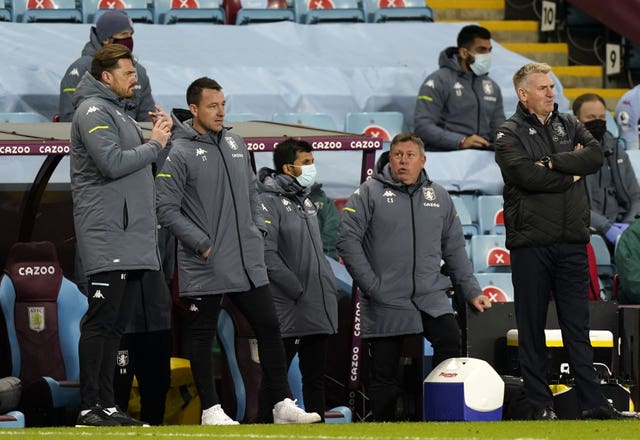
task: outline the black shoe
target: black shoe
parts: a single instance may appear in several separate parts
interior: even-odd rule
[[[582,418],[585,419],[608,420],[635,419],[639,418],[638,413],[627,411],[622,412],[615,409],[611,403],[607,403],[607,404],[597,407],[582,411]]]
[[[532,416],[533,420],[548,420],[546,421],[558,420],[558,418],[554,410],[554,409],[547,407],[543,408],[535,409]]]
[[[99,407],[91,407],[88,412],[83,415],[79,413],[76,423],[75,427],[89,427],[112,426],[121,426],[121,423],[115,420],[105,413],[103,408]]]
[[[150,425],[148,424],[133,418],[127,413],[123,411],[117,406],[109,408],[103,409],[104,413],[112,420],[116,422],[121,426],[138,426],[149,427]]]

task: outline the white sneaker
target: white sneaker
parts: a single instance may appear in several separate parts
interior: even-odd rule
[[[202,415],[201,422],[202,425],[237,425],[240,423],[234,420],[227,415],[222,408],[220,404],[217,404],[207,409],[202,411]]]
[[[292,400],[286,397],[284,400],[275,404],[272,412],[275,425],[276,424],[307,424],[319,422],[321,421],[321,417],[316,412],[308,413],[296,405],[297,400]]]

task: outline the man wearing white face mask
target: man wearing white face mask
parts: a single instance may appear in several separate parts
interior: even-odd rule
[[[439,69],[429,75],[422,84],[417,99],[414,123],[414,131],[424,141],[427,151],[446,151],[470,148],[485,149],[492,149],[496,129],[505,120],[502,95],[498,84],[488,76],[491,63],[491,34],[487,29],[476,25],[469,25],[462,28],[458,35],[457,47],[450,47],[442,51],[439,58]]]
[[[318,210],[309,197],[310,187],[314,184],[316,173],[311,145],[304,141],[289,139],[277,145],[273,155],[274,169],[262,168],[259,172],[259,190],[266,209],[264,213],[266,234],[265,239],[265,258],[273,299],[280,323],[280,328],[289,365],[296,353],[299,355],[305,410],[323,415],[325,410],[325,394],[324,377],[326,369],[329,335],[336,333],[338,324],[337,307],[337,290],[332,271],[324,254],[318,219]]]

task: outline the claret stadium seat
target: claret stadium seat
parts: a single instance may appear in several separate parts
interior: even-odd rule
[[[10,360],[10,375],[20,378],[23,387],[20,408],[27,416],[28,422],[30,412],[38,413],[51,408],[77,407],[80,403],[78,345],[80,334],[80,321],[87,309],[87,299],[78,289],[76,285],[63,276],[54,245],[50,242],[20,242],[13,245],[10,249],[0,286],[0,305],[6,326],[5,330],[6,340],[0,341],[0,353],[3,358]]]

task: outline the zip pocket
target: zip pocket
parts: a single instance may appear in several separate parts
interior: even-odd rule
[[[128,226],[128,209],[126,200],[124,201],[123,212],[123,230],[126,230]]]

